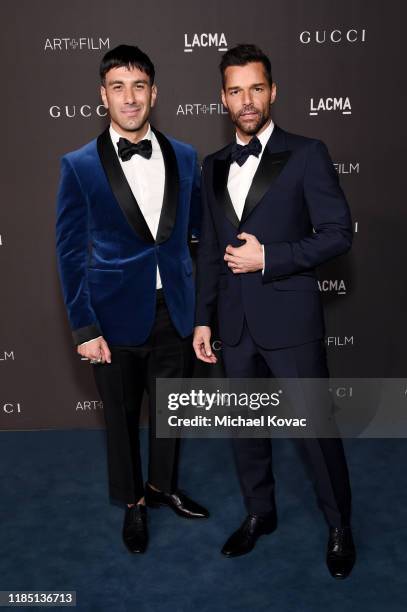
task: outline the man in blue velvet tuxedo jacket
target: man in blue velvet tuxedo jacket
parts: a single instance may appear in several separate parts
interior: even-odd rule
[[[328,376],[324,338],[324,321],[315,267],[347,251],[352,243],[351,219],[348,206],[326,147],[321,141],[288,133],[273,123],[269,112],[276,95],[269,59],[255,45],[241,45],[226,52],[221,63],[223,84],[222,99],[236,128],[236,142],[204,159],[202,179],[203,220],[198,255],[196,324],[194,346],[197,357],[210,364],[216,361],[210,345],[212,319],[216,308],[225,370],[228,377],[256,377],[266,369],[278,378],[324,378]],[[329,524],[328,567],[334,577],[345,577],[351,570],[355,558],[350,526],[350,488],[346,463],[341,439],[314,439],[303,441],[313,468],[319,501]],[[226,543],[222,552],[230,557],[250,552],[260,534],[273,532],[277,525],[270,439],[233,439],[233,446],[237,469],[248,514],[243,524]]]
[[[106,422],[110,495],[127,505],[123,530],[124,543],[131,552],[144,552],[147,545],[146,501],[149,506],[167,505],[183,517],[207,517],[207,511],[176,489],[177,440],[157,439],[155,435],[155,381],[157,377],[183,377],[189,375],[194,311],[194,286],[188,240],[190,231],[199,231],[199,170],[195,149],[164,135],[149,125],[149,115],[158,93],[154,80],[154,67],[149,57],[136,47],[122,45],[104,55],[100,69],[102,99],[110,114],[111,124],[99,137],[80,149],[63,156],[57,218],[57,251],[62,288],[74,339],[79,354],[91,361],[97,385],[103,401]],[[138,434],[140,407],[144,390],[148,391],[150,403],[150,433],[148,482],[143,486]]]

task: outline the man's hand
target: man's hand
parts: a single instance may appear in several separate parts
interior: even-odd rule
[[[240,273],[255,272],[263,269],[263,250],[262,246],[254,235],[243,232],[237,236],[238,239],[247,241],[246,243],[239,247],[233,247],[229,244],[226,248],[224,259],[233,273]]]
[[[77,351],[81,356],[86,358],[90,360],[100,361],[100,363],[111,363],[111,354],[108,345],[102,336],[93,340],[77,347]]]
[[[193,346],[195,353],[197,358],[207,363],[211,363],[213,364],[217,362],[217,358],[213,353],[211,347],[210,341],[211,337],[211,328],[208,326],[197,326],[194,331]]]

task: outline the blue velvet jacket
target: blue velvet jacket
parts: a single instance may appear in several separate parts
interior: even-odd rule
[[[190,232],[199,234],[199,169],[195,150],[190,146],[167,137],[153,128],[163,154],[165,169],[165,183],[163,203],[157,234],[154,239],[128,184],[113,146],[108,128],[97,138],[78,150],[63,156],[61,166],[61,177],[58,196],[56,232],[58,265],[64,298],[75,343],[81,343],[102,334],[111,345],[140,345],[148,338],[153,325],[156,306],[156,267],[158,263],[166,303],[173,323],[182,337],[192,334],[194,318],[194,285],[188,240]]]

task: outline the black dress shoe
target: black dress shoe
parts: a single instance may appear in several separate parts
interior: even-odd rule
[[[139,504],[126,508],[123,526],[123,540],[130,553],[144,553],[147,547],[148,541],[147,518],[147,511],[145,505]]]
[[[238,530],[232,534],[223,547],[221,553],[229,557],[234,557],[246,554],[251,551],[254,547],[258,538],[262,535],[271,533],[277,528],[277,518],[276,511],[266,516],[251,514],[248,515]]]
[[[209,518],[209,512],[203,507],[189,498],[182,492],[178,490],[173,493],[167,493],[153,489],[148,483],[146,483],[145,490],[145,499],[147,506],[154,508],[162,506],[168,506],[179,515],[185,518]]]
[[[331,527],[329,532],[329,536],[327,552],[327,565],[330,572],[333,577],[339,579],[344,579],[349,575],[355,562],[356,555],[355,548],[352,536],[352,532],[350,527],[335,528]]]

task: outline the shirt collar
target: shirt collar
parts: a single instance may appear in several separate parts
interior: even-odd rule
[[[123,137],[113,128],[112,124],[110,124],[109,130],[111,138],[114,144],[117,145],[119,139]],[[152,133],[151,126],[149,123],[147,132],[143,139],[147,139],[152,140]]]
[[[270,120],[270,124],[268,125],[266,129],[265,129],[257,136],[261,144],[263,150],[272,133],[274,128],[274,124],[273,120]],[[236,132],[236,140],[237,144],[244,146],[246,144],[248,144],[241,141]]]

